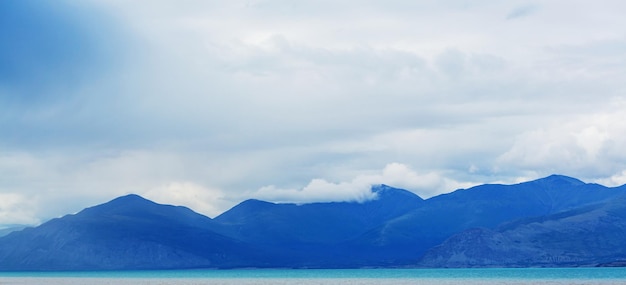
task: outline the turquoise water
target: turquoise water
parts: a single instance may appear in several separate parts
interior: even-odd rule
[[[537,279],[548,280],[622,280],[626,285],[626,268],[490,268],[488,269],[270,269],[230,270],[172,270],[150,271],[114,271],[92,272],[0,272],[0,277],[6,277],[17,278],[21,277],[50,278],[97,278],[130,279],[134,278],[143,279],[260,279],[318,279],[322,278],[335,279],[425,279],[434,280],[438,279],[455,280],[533,280]]]
[[[264,269],[236,270],[182,270],[160,271],[124,271],[102,272],[0,272],[0,284],[5,285],[113,285],[279,285],[455,285],[626,285],[626,268],[527,268],[525,269],[354,269],[330,270]]]

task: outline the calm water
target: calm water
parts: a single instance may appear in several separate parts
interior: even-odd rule
[[[626,284],[626,268],[529,268],[527,269],[390,269],[304,270],[283,269],[251,270],[197,270],[85,272],[0,272],[0,284],[44,284],[48,285],[65,284],[168,284],[174,285],[193,284],[338,284],[420,284],[424,285],[435,284],[461,284],[465,285],[484,284],[498,284],[502,285],[519,284]]]

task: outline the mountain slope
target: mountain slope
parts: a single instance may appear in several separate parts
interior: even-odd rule
[[[277,204],[255,200],[247,200],[221,215],[215,218],[215,222],[221,224],[221,233],[262,247],[272,253],[272,263],[277,267],[289,266],[302,267],[351,267],[365,265],[365,260],[359,257],[360,253],[355,252],[346,241],[351,240],[391,219],[402,215],[423,205],[424,200],[409,191],[382,185],[372,187],[372,191],[376,193],[377,199],[361,203],[351,202],[314,203],[301,205],[293,204]]]
[[[364,250],[381,253],[379,258],[395,262],[414,262],[430,248],[439,244],[452,235],[466,229],[476,227],[493,228],[502,223],[523,218],[543,216],[574,208],[610,200],[626,192],[626,187],[610,188],[595,184],[587,184],[570,177],[554,175],[542,179],[513,185],[487,184],[434,197],[425,201],[424,205],[406,214],[390,220],[379,227],[356,239],[354,243],[361,245]]]
[[[377,194],[377,199],[361,203],[351,202],[340,202],[297,204],[278,204],[255,200],[247,200],[234,207],[230,210],[215,218],[215,222],[224,225],[230,226],[229,235],[235,236],[239,239],[257,243],[270,244],[283,244],[287,242],[320,243],[337,243],[357,236],[366,230],[377,226],[390,219],[404,214],[419,207],[425,201],[418,196],[408,191],[383,185],[372,187],[372,191]]]
[[[626,215],[626,186],[610,188],[595,184],[587,184],[573,178],[556,175],[537,180],[513,185],[483,185],[438,196],[425,200],[408,191],[383,185],[372,187],[378,199],[361,203],[351,202],[296,204],[278,204],[248,199],[214,219],[200,215],[187,208],[157,204],[135,195],[124,196],[75,214],[52,220],[37,227],[14,232],[0,238],[0,270],[120,270],[143,269],[262,267],[331,268],[351,268],[367,266],[395,267],[402,266],[572,266],[607,263],[616,264],[625,257]]]
[[[107,203],[83,210],[79,213],[52,220],[38,227],[12,233],[1,239],[0,246],[0,267],[4,270],[75,270],[177,268],[242,266],[241,260],[253,259],[247,245],[209,230],[213,221],[184,207],[177,207],[157,204],[135,195],[130,195],[115,199]]]
[[[0,231],[0,237],[2,237],[8,235],[9,233],[25,229],[26,228],[30,226],[24,225],[19,225],[15,224],[17,225],[10,225],[4,228],[1,228]]]
[[[420,261],[420,266],[437,267],[494,267],[563,266],[598,265],[626,260],[626,200],[626,195],[622,197],[595,205],[583,207],[543,217],[523,220],[503,225],[493,230],[482,228],[469,229],[453,236],[442,244],[430,250]]]

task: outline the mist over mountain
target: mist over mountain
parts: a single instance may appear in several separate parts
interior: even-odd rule
[[[611,188],[596,184],[589,184],[570,177],[555,175],[541,179],[513,185],[486,184],[430,198],[425,200],[408,191],[380,184],[372,187],[375,199],[363,202],[336,202],[303,204],[273,203],[258,200],[246,200],[212,220],[184,207],[157,204],[136,195],[127,195],[77,213],[52,220],[37,227],[16,231],[0,238],[0,270],[102,270],[267,267],[321,268],[395,267],[417,266],[426,267],[590,266],[616,264],[626,259],[626,205],[626,186]]]
[[[12,232],[21,230],[28,227],[29,226],[25,225],[14,224],[12,225],[5,225],[5,227],[1,229],[0,230],[0,237],[5,236]]]

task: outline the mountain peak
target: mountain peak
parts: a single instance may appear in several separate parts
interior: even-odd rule
[[[491,184],[478,186],[424,200],[412,192],[382,184],[371,186],[370,194],[376,198],[366,202],[334,202],[301,204],[284,204],[253,200],[246,200],[213,220],[184,207],[158,204],[135,194],[125,195],[74,214],[51,220],[37,227],[15,232],[0,238],[0,271],[13,270],[109,270],[268,267],[345,268],[414,266],[421,257],[423,266],[579,266],[626,260],[623,233],[626,229],[626,210],[623,199],[626,189],[621,187],[610,188],[561,175],[553,175],[534,181],[510,185]]]
[[[131,194],[133,193],[126,195],[118,197],[110,201],[109,203],[131,203],[146,202],[153,203],[153,202],[137,194]]]
[[[372,185],[371,188],[372,192],[377,193],[377,192],[390,191],[397,190],[401,190],[401,189],[389,186],[390,185],[382,184],[378,184],[376,185]]]
[[[383,198],[387,198],[397,196],[402,196],[408,198],[417,198],[421,200],[424,200],[416,194],[410,191],[403,189],[392,187],[385,184],[380,184],[378,185],[374,185],[371,187],[371,191],[377,195],[378,199]]]
[[[158,204],[143,197],[136,194],[129,194],[127,195],[118,197],[113,199],[108,202],[92,207],[91,209],[97,208],[104,209],[111,209],[130,208],[128,209],[136,208],[140,208],[158,205]]]
[[[575,186],[587,184],[582,181],[578,179],[564,175],[552,174],[550,176],[536,180],[535,181],[539,182],[543,182],[561,184]]]
[[[187,209],[183,211],[192,211],[182,206],[161,205],[135,194],[129,194],[127,195],[118,197],[108,202],[88,208],[84,209],[81,213],[89,215],[142,215],[147,213],[151,213],[159,215],[166,209]]]

